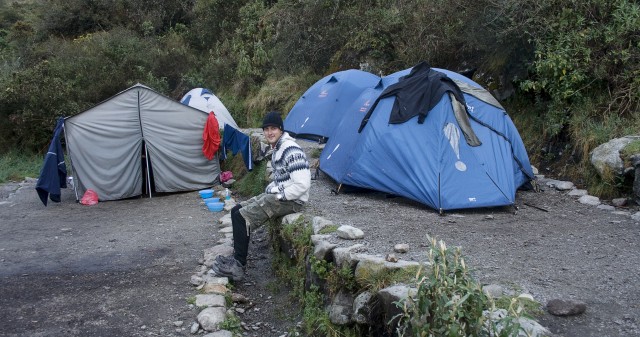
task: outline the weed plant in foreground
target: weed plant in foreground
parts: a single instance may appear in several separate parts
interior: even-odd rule
[[[416,276],[416,294],[396,303],[404,310],[400,315],[396,331],[399,336],[499,336],[504,337],[518,336],[522,330],[518,318],[526,316],[527,312],[535,303],[531,297],[522,296],[499,302],[507,308],[497,309],[494,300],[483,292],[482,287],[472,277],[462,257],[460,248],[448,248],[444,242],[428,236],[430,247],[428,253],[429,267],[420,270]],[[495,315],[496,312],[507,313]]]

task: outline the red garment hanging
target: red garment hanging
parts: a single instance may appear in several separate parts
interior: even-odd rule
[[[212,160],[220,145],[220,139],[219,124],[215,115],[213,111],[211,111],[208,117],[204,128],[203,135],[203,139],[204,141],[202,149],[204,155],[207,159]]]

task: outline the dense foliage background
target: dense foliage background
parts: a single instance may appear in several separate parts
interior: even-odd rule
[[[378,0],[183,0],[0,0],[0,154],[17,149],[35,152],[45,151],[57,116],[71,116],[139,82],[178,100],[192,87],[209,87],[221,98],[241,127],[255,127],[266,110],[277,109],[286,113],[304,91],[320,77],[339,70],[359,68],[383,75],[404,69],[426,60],[433,66],[457,71],[476,70],[473,79],[489,88],[504,104],[520,131],[534,165],[586,182],[592,174],[584,168],[590,150],[615,136],[640,133],[640,5],[634,0]]]

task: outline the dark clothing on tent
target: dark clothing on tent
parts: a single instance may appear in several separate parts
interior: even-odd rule
[[[394,96],[396,97],[390,116],[389,124],[398,124],[403,123],[417,115],[419,116],[418,123],[422,124],[426,118],[428,113],[441,99],[442,95],[450,91],[459,102],[465,105],[465,101],[462,92],[455,82],[443,73],[431,69],[429,65],[425,62],[424,61],[412,68],[411,72],[407,75],[402,77],[398,82],[385,89],[372,105],[363,119],[358,132],[362,131],[379,101],[384,98]]]
[[[222,144],[222,152],[221,156],[223,160],[226,159],[226,153],[227,149],[231,150],[233,155],[235,155],[240,151],[242,151],[242,154],[245,165],[250,172],[253,167],[252,157],[251,150],[250,138],[246,135],[228,124],[225,124],[224,128],[224,132]]]
[[[208,160],[212,160],[215,154],[218,150],[220,145],[220,139],[219,124],[216,117],[215,118],[214,112],[210,112],[204,127],[203,136],[203,141],[204,141],[202,150],[204,155]]]
[[[62,132],[64,119],[59,117],[54,131],[54,135],[52,139],[47,153],[45,156],[44,162],[36,187],[38,195],[45,206],[47,206],[47,198],[54,202],[61,202],[61,188],[67,188],[66,184],[67,172],[65,164],[63,149],[60,140],[60,136]]]

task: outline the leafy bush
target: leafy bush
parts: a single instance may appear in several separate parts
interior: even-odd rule
[[[4,90],[0,91],[0,120],[2,127],[0,138],[0,152],[5,152],[12,148],[17,148],[38,153],[46,152],[47,145],[52,136],[56,118],[67,115],[69,111],[78,111],[78,104],[69,98],[73,89],[71,84],[58,75],[57,69],[49,61],[43,61],[37,65],[19,72],[15,72],[11,78],[5,80],[3,84]]]
[[[557,135],[567,126],[579,128],[583,125],[571,123],[573,115],[581,112],[585,106],[591,107],[586,113],[597,123],[610,115],[629,116],[640,107],[640,89],[638,77],[640,68],[640,4],[626,0],[605,1],[601,0],[584,1],[578,4],[567,0],[559,0],[550,2],[537,2],[536,15],[531,17],[532,24],[527,28],[536,46],[535,61],[531,70],[533,77],[520,83],[523,90],[536,92],[540,98],[539,102],[546,105],[549,110],[545,127],[551,137]]]
[[[491,307],[489,298],[484,294],[481,287],[472,277],[464,261],[459,248],[448,249],[443,241],[438,241],[434,238],[429,237],[430,247],[428,254],[430,267],[428,271],[420,271],[417,276],[417,293],[398,304],[405,310],[401,315],[397,330],[399,335],[422,336],[494,336],[491,332],[495,327],[489,321],[489,325],[483,312]],[[500,336],[518,336],[518,324],[511,315],[500,321]]]

